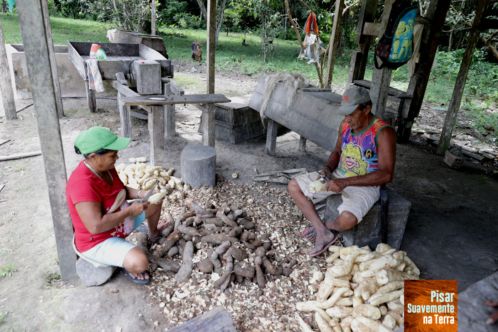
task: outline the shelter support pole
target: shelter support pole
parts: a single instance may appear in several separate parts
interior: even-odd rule
[[[364,26],[366,22],[373,22],[378,2],[377,0],[363,0],[357,28],[358,40],[359,49],[353,53],[351,60],[348,81],[350,84],[355,80],[360,80],[364,78],[370,45],[374,37],[365,35],[363,33]]]
[[[335,62],[335,59],[337,55],[340,38],[342,29],[342,13],[344,6],[344,0],[336,0],[334,17],[333,26],[330,37],[328,53],[327,66],[326,88],[330,89],[332,81]]]
[[[13,120],[17,119],[16,107],[15,104],[14,95],[8,62],[6,51],[5,42],[2,26],[0,24],[0,92],[2,99],[2,103],[5,114],[6,120]]]
[[[424,16],[427,22],[424,27],[422,34],[422,40],[420,46],[420,51],[419,60],[415,68],[415,71],[410,80],[407,92],[412,98],[405,101],[401,115],[402,122],[397,129],[398,142],[403,143],[408,142],[414,120],[419,114],[427,86],[435,57],[439,43],[439,38],[450,4],[451,0],[431,0],[428,8]]]
[[[456,123],[458,112],[460,108],[462,98],[469,69],[471,64],[473,52],[478,42],[480,33],[479,28],[481,21],[484,16],[485,10],[489,4],[489,0],[478,0],[477,5],[476,12],[468,40],[468,42],[461,64],[452,96],[445,119],[437,151],[438,154],[443,155],[450,146],[451,139],[453,130]]]
[[[76,256],[72,248],[72,241],[73,231],[65,196],[66,178],[66,172],[58,114],[58,107],[62,103],[58,103],[54,85],[55,78],[51,69],[55,65],[50,55],[50,48],[53,47],[51,36],[47,32],[44,17],[43,0],[25,0],[17,2],[28,71],[32,87],[33,102],[37,115],[38,131],[43,158],[56,242],[61,275],[64,280],[72,280],[76,278],[76,271],[75,266]]]
[[[372,81],[372,86],[370,91],[370,95],[372,100],[372,111],[378,118],[384,119],[385,112],[392,73],[392,69],[383,68],[381,69],[374,69]]]
[[[207,86],[207,94],[213,94],[215,90],[215,54],[216,14],[216,0],[208,0],[207,25],[208,32],[207,49],[207,65],[208,69]],[[203,144],[215,147],[215,125],[214,108],[210,105],[205,107],[202,114],[201,124],[203,136]]]
[[[62,95],[60,86],[56,59],[54,47],[52,41],[48,48],[49,52],[51,67],[52,74],[53,78],[53,82],[56,99],[58,105],[57,109],[59,118],[63,118],[64,114],[62,100]],[[51,26],[49,16],[48,1],[41,1],[42,8],[44,24],[47,37],[52,40]]]
[[[151,0],[151,33],[152,35],[156,35],[156,4],[155,0]]]

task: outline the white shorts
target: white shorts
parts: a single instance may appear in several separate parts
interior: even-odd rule
[[[120,237],[112,237],[107,239],[88,250],[81,253],[75,250],[80,257],[91,263],[96,267],[112,266],[123,267],[125,258],[128,252],[136,246]],[[133,230],[140,226],[146,218],[144,211],[141,214],[134,218]]]
[[[297,182],[304,195],[310,199],[317,208],[317,210],[325,205],[325,200],[330,196],[340,194],[342,195],[342,203],[338,208],[339,215],[340,214],[345,211],[352,213],[357,219],[359,223],[372,207],[379,199],[380,195],[380,186],[349,186],[343,189],[342,193],[338,193],[329,191],[319,192],[310,192],[310,184],[314,181],[318,180],[322,176],[317,172],[309,173],[298,175],[294,178]],[[332,175],[333,178],[342,178],[336,171]]]

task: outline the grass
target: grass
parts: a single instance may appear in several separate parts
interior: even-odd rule
[[[12,276],[12,275],[16,270],[15,266],[12,264],[6,264],[0,266],[0,279]]]
[[[318,81],[315,67],[297,59],[298,47],[296,40],[283,40],[275,39],[273,55],[264,63],[261,55],[260,36],[252,34],[245,35],[248,46],[242,46],[243,34],[221,32],[216,53],[216,70],[223,72],[231,72],[249,75],[273,72],[289,72],[301,74],[313,84],[318,85]],[[498,93],[496,93],[496,84],[498,80],[498,66],[484,61],[474,61],[467,82],[463,108],[470,112],[477,130],[482,132],[491,123],[494,133],[498,138],[498,113],[488,111],[481,107],[471,106],[483,101],[487,105],[492,105],[495,109],[498,102]],[[439,52],[427,87],[425,100],[446,108],[450,100],[463,53],[461,50],[454,52]],[[91,21],[52,17],[51,21],[54,44],[66,44],[69,40],[106,42],[106,32],[112,25]],[[159,27],[159,34],[163,37],[170,59],[190,63],[191,59],[191,43],[198,40],[203,46],[203,58],[206,59],[206,31],[200,30]],[[337,87],[345,87],[347,82],[351,54],[351,50],[341,50],[342,52],[336,59],[333,84]],[[0,14],[0,19],[7,43],[22,43],[17,15]],[[393,72],[391,86],[405,91],[408,85],[408,71],[406,65]],[[372,79],[373,56],[370,56],[365,79]],[[195,84],[195,82],[177,82],[181,84]]]

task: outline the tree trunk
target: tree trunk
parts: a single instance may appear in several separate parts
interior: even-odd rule
[[[344,5],[344,0],[336,0],[335,7],[335,12],[333,25],[329,41],[328,56],[327,65],[326,88],[331,88],[333,73],[334,66],[340,39],[342,28],[342,13]]]
[[[480,31],[479,33],[478,27],[483,16],[486,8],[489,3],[489,0],[478,0],[476,12],[471,30],[467,47],[463,57],[460,69],[456,81],[451,101],[447,111],[443,128],[437,152],[442,155],[446,152],[450,145],[453,130],[455,126],[459,109],[460,109],[462,96],[464,91],[465,84],[472,59],[473,52],[479,38]]]
[[[294,20],[293,21],[292,15],[290,9],[289,2],[288,0],[284,0],[287,16],[289,21],[291,25],[293,30],[295,31],[296,37],[297,40],[301,49],[303,48],[303,42],[300,33],[299,28]]]
[[[201,0],[197,0],[197,2],[199,6],[201,13],[201,14],[205,21],[206,19],[207,21],[207,10],[205,5],[203,1]]]

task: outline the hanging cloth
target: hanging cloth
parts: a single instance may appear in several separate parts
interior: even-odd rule
[[[315,35],[319,35],[319,31],[318,26],[316,15],[312,10],[309,14],[305,24],[305,34],[308,35],[311,33],[314,33]]]

